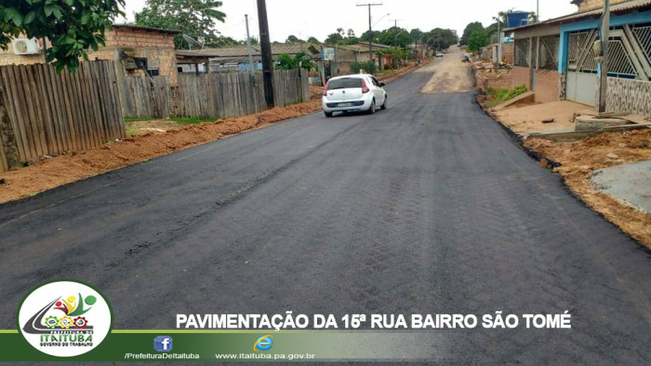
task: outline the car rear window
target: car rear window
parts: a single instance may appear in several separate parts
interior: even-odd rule
[[[328,89],[331,90],[337,89],[356,88],[362,88],[362,79],[358,78],[344,78],[338,79],[330,80],[328,84]]]

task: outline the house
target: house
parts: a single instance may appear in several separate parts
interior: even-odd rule
[[[249,51],[246,45],[218,48],[210,48],[195,50],[177,50],[176,54],[178,67],[178,72],[213,72],[236,71],[244,71],[250,69],[249,64]],[[278,58],[281,54],[288,54],[294,56],[301,52],[306,53],[308,59],[313,60],[318,60],[320,56],[320,50],[315,46],[309,43],[302,42],[293,44],[271,44],[273,60],[276,62]],[[262,70],[261,55],[260,45],[252,45],[251,50],[254,66],[256,70]],[[209,69],[205,65],[210,65]]]
[[[599,38],[599,29],[603,6],[603,0],[571,0],[578,8],[579,12],[541,22],[504,30],[513,32],[515,43],[515,64],[512,74],[514,85],[524,84],[531,90],[535,91],[537,101],[570,100],[592,106],[598,105],[597,97],[600,69],[592,46]],[[612,111],[628,111],[651,116],[651,103],[647,103],[651,96],[651,0],[611,0],[610,40],[609,45],[607,110]]]
[[[114,25],[113,29],[105,31],[106,45],[101,47],[96,51],[88,51],[89,60],[112,60],[116,61],[118,76],[142,76],[146,74],[153,76],[164,76],[169,77],[171,82],[175,85],[177,73],[175,49],[173,40],[178,31],[129,25]],[[22,65],[41,63],[45,63],[45,57],[42,40],[17,38],[9,46],[7,50],[0,52],[0,66],[13,64]]]
[[[379,70],[383,70],[387,64],[391,64],[392,58],[389,56],[387,61],[387,57],[377,57],[377,51],[390,49],[392,47],[382,44],[372,43],[371,45],[373,52],[373,58]],[[367,62],[371,59],[369,58],[370,52],[369,43],[361,41],[351,45],[360,49],[359,58],[359,62]]]

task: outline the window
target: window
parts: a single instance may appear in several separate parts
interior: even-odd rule
[[[356,88],[362,88],[362,78],[343,78],[341,79],[330,80],[328,84],[328,89],[331,90],[339,89]]]

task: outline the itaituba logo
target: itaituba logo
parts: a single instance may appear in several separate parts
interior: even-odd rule
[[[49,355],[61,357],[69,357],[81,355],[91,350],[99,345],[109,333],[112,323],[111,311],[108,302],[98,291],[87,285],[76,281],[64,280],[47,283],[38,287],[30,292],[21,305],[18,312],[18,326],[21,333],[30,344],[40,351]]]

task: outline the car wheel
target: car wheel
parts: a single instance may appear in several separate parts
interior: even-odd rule
[[[376,112],[375,99],[373,99],[370,107],[368,111],[369,114],[374,114]]]
[[[385,96],[385,99],[383,105],[381,107],[382,110],[386,110],[388,107],[388,96]]]
[[[333,112],[324,112],[325,116],[328,118],[334,117],[333,116]]]

